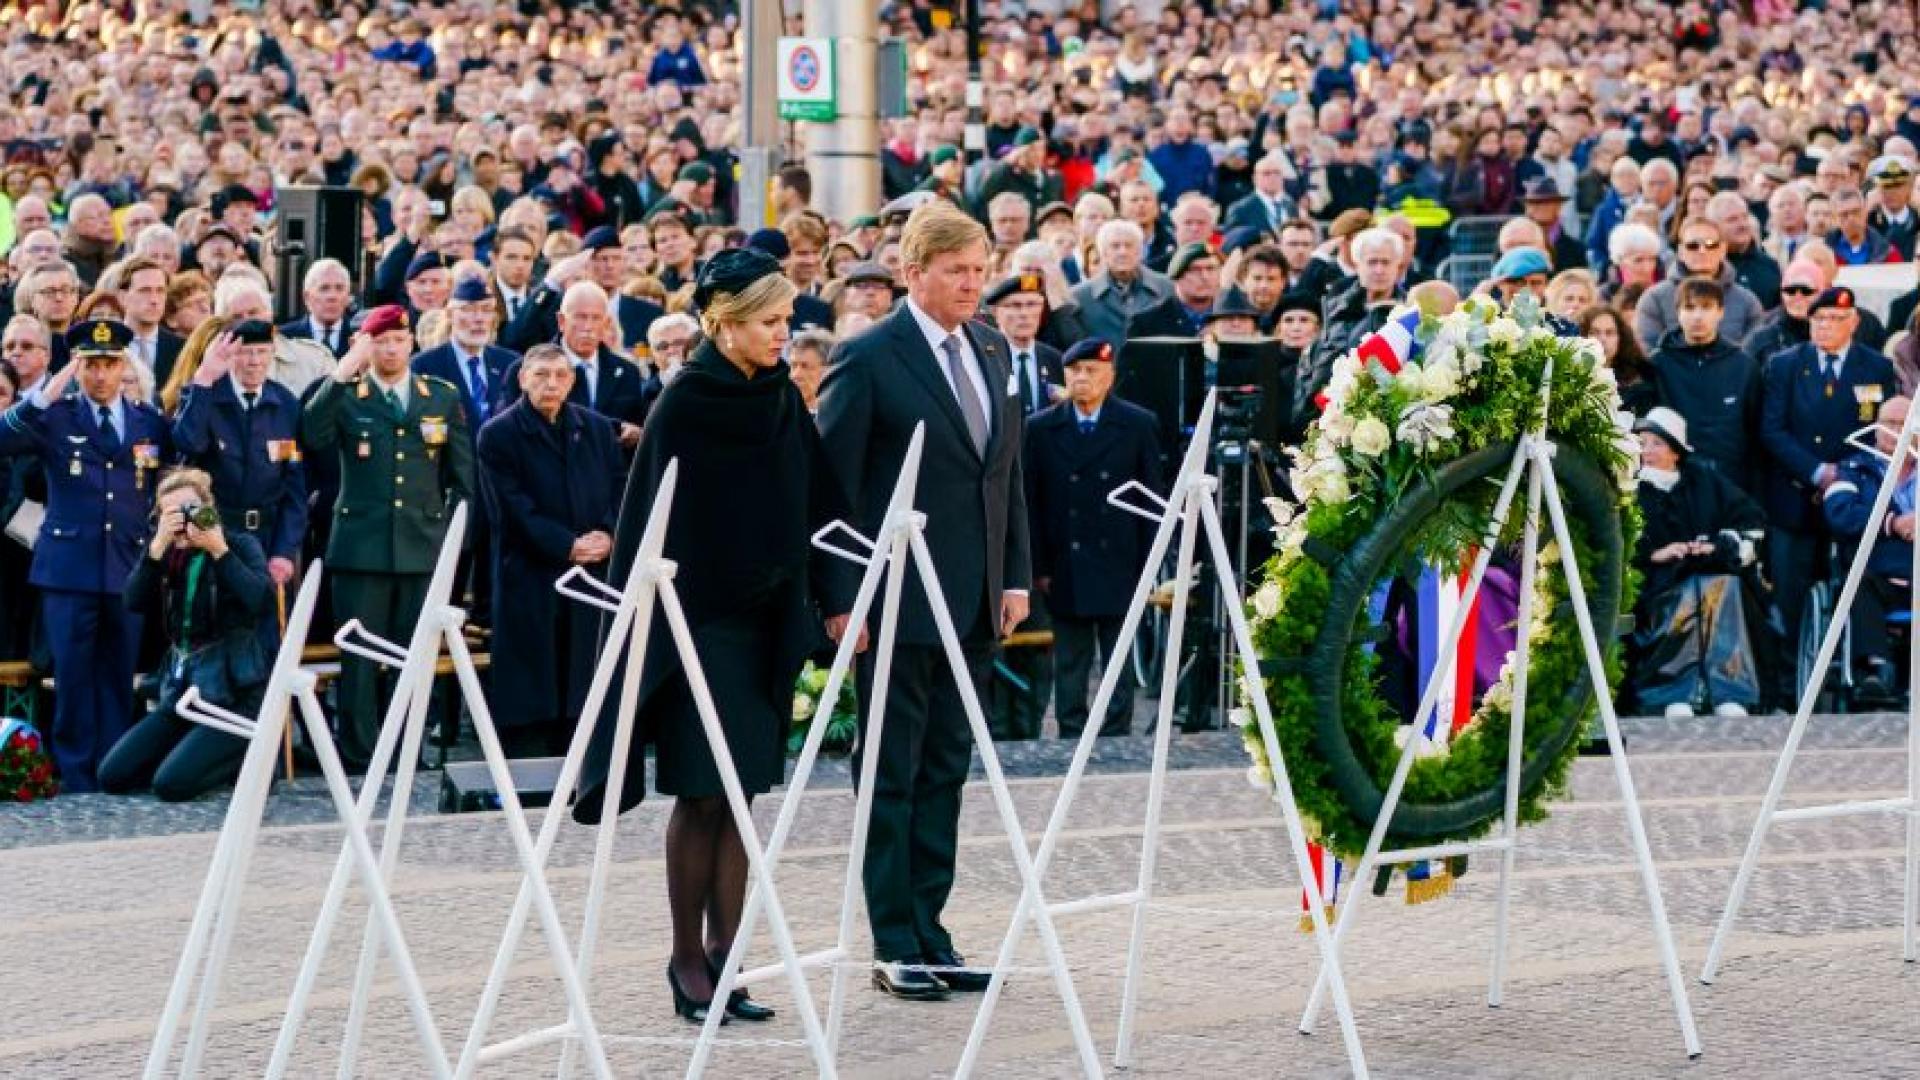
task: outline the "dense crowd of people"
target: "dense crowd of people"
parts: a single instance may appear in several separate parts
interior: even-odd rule
[[[1141,546],[1099,497],[1122,478],[1158,482],[1166,445],[1113,390],[1115,357],[1140,338],[1264,338],[1280,344],[1283,440],[1300,439],[1333,363],[1413,296],[1533,291],[1557,318],[1600,341],[1645,435],[1645,581],[1632,691],[1647,708],[1743,711],[1792,692],[1764,661],[1794,639],[1808,589],[1858,539],[1891,433],[1920,378],[1913,281],[1869,294],[1844,282],[1914,259],[1920,110],[1896,51],[1915,32],[1912,7],[1888,2],[1231,2],[1221,5],[983,4],[983,152],[968,152],[964,36],[947,7],[922,0],[881,5],[881,30],[910,43],[908,115],[880,122],[883,203],[841,220],[818,212],[800,130],[770,188],[770,224],[737,218],[741,55],[736,13],[715,4],[421,4],[393,12],[311,0],[227,12],[195,4],[0,4],[0,304],[7,312],[0,377],[0,659],[30,659],[57,678],[53,748],[69,790],[156,783],[157,748],[143,771],[103,767],[135,709],[115,672],[156,671],[158,699],[216,639],[238,702],[260,665],[228,602],[275,642],[275,607],[254,581],[193,571],[236,550],[279,591],[323,552],[333,579],[328,618],[403,635],[452,503],[477,509],[460,590],[532,674],[491,676],[509,750],[551,752],[578,716],[594,628],[572,624],[523,580],[611,562],[616,512],[653,409],[703,342],[702,271],[735,249],[771,260],[794,291],[779,367],[815,412],[844,352],[896,314],[917,270],[903,252],[906,223],[930,204],[962,209],[985,229],[987,256],[974,314],[1006,341],[1007,390],[1020,401],[1035,610],[1019,623],[1054,633],[1054,662],[1019,659],[1068,729],[1087,723],[1086,671],[1113,640]],[[284,191],[313,183],[363,191],[360,265],[322,258],[283,282],[275,228]],[[1855,620],[1853,676],[1869,701],[1898,686],[1883,615],[1905,585],[1916,499],[1908,472]],[[348,658],[335,705],[346,758],[363,762],[378,723],[379,673]],[[191,753],[165,773],[166,792],[194,795],[231,767],[224,753]],[[996,719],[1002,735],[1038,734],[1032,701]],[[1103,730],[1126,730],[1123,700]]]

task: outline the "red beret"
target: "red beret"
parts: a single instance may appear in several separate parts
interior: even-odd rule
[[[406,310],[402,305],[390,304],[371,309],[362,322],[360,329],[370,337],[376,337],[390,331],[410,331],[410,321]]]

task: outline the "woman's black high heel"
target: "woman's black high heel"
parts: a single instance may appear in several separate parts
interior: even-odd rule
[[[771,1020],[776,1016],[776,1010],[753,1001],[745,988],[736,988],[730,993],[725,1012],[728,1018],[751,1022],[759,1022]],[[721,972],[709,957],[708,967],[717,986]]]
[[[708,1017],[711,1001],[695,1001],[683,990],[670,963],[667,972],[667,977],[673,997],[676,1016],[694,1023],[704,1023]]]

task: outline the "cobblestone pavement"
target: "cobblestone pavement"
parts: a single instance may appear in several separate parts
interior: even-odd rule
[[[1524,831],[1513,891],[1511,958],[1503,1009],[1484,1004],[1496,885],[1490,859],[1478,862],[1448,900],[1416,907],[1371,897],[1346,958],[1359,1027],[1375,1075],[1386,1077],[1910,1077],[1920,1073],[1920,968],[1899,962],[1901,826],[1891,816],[1796,823],[1776,828],[1719,984],[1707,989],[1693,980],[1785,731],[1781,718],[1628,723],[1633,762],[1706,1053],[1686,1061],[1654,946],[1609,761],[1584,758],[1550,820]],[[223,798],[170,808],[140,800],[71,798],[0,811],[0,952],[9,1007],[0,1013],[0,1077],[124,1077],[138,1074],[212,850]],[[1308,936],[1297,932],[1298,890],[1275,808],[1247,785],[1235,735],[1178,736],[1148,930],[1132,1073],[1143,1077],[1342,1076],[1349,1067],[1330,1011],[1313,1037],[1294,1031],[1317,962]],[[262,1072],[341,837],[311,780],[280,788],[250,874],[231,964],[214,1014],[206,1075],[249,1078]],[[406,832],[395,901],[448,1046],[460,1047],[519,877],[501,816],[424,814]],[[594,1007],[620,1076],[675,1076],[685,1069],[688,1029],[672,1021],[662,975],[667,946],[660,847],[665,802],[651,799],[622,823],[593,988]],[[1137,878],[1149,742],[1106,740],[1045,886],[1052,901],[1130,889]],[[915,1005],[878,998],[855,971],[839,1063],[848,1077],[924,1077],[950,1074],[973,1016],[973,999]],[[1905,789],[1904,717],[1822,718],[1811,730],[1789,793],[1794,803],[1893,796]],[[838,919],[851,799],[839,766],[802,808],[779,882],[802,952],[829,946]],[[1028,934],[978,1071],[995,1078],[1078,1076],[1078,1059],[1040,949]],[[964,807],[961,868],[949,919],[962,946],[980,960],[993,953],[1017,895],[1017,878],[991,797],[976,783]],[[1130,916],[1112,909],[1059,920],[1077,989],[1104,1056],[1113,1050]],[[728,1027],[712,1073],[730,1078],[810,1074],[793,1000],[780,982],[755,991],[782,1014],[772,1025]],[[332,1075],[365,908],[354,897],[334,943],[295,1057],[295,1076]],[[381,1078],[426,1076],[402,996],[387,971],[378,984],[357,1072]],[[560,1021],[565,1009],[537,930],[520,950],[493,1034],[503,1037]],[[1043,742],[1004,748],[1016,809],[1032,843],[1054,803],[1067,747]],[[553,851],[551,879],[565,919],[578,925],[594,834],[569,824]],[[484,1077],[551,1076],[555,1052],[545,1048],[481,1070]],[[777,793],[754,808],[763,833],[779,809]],[[416,804],[432,806],[437,776],[416,786]],[[811,980],[823,1009],[828,978]],[[772,959],[761,933],[753,961]]]

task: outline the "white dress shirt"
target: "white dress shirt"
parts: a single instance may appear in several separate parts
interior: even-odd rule
[[[946,361],[945,341],[952,336],[959,337],[962,365],[968,377],[969,389],[976,395],[987,423],[988,438],[991,438],[996,420],[995,400],[989,392],[986,379],[967,335],[959,329],[948,332],[910,298],[905,301],[907,308],[924,334],[942,377],[957,396],[962,391],[955,384]]]

